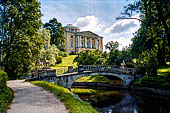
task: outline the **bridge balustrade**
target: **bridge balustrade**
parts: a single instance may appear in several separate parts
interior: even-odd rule
[[[121,73],[130,74],[134,74],[134,69],[133,68],[119,67],[120,68],[108,65],[83,65],[84,72],[85,71],[95,71],[102,72],[100,71],[107,72]]]

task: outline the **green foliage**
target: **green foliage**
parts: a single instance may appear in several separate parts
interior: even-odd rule
[[[170,66],[169,62],[167,62],[167,66],[163,66],[159,67],[157,71],[158,71],[158,75],[163,76],[170,76]]]
[[[72,88],[71,91],[72,92],[75,94],[88,95],[92,95],[97,93],[97,91],[92,89],[82,89]]]
[[[50,30],[51,36],[50,44],[53,45],[51,44],[55,44],[57,47],[58,48],[63,51],[65,47],[64,42],[65,44],[64,29],[65,28],[63,28],[61,23],[56,20],[58,19],[54,18],[49,21],[50,22],[45,23],[43,27],[49,30]],[[60,45],[61,43],[62,45],[63,46]]]
[[[91,75],[93,76],[82,77],[76,80],[76,82],[110,82],[109,79],[103,76],[99,75]]]
[[[50,35],[50,31],[45,29],[43,29],[41,33],[41,37],[43,38],[44,46],[41,50],[40,58],[43,62],[45,58],[47,60],[50,62],[50,65],[54,65],[62,62],[62,58],[57,55],[60,53],[60,52],[56,46],[56,45],[53,44],[53,45],[50,44],[51,36]]]
[[[55,60],[56,58],[56,64],[58,64],[62,63],[62,57],[58,56],[56,56]]]
[[[68,56],[67,52],[59,51],[58,55],[63,57],[67,57]]]
[[[119,45],[119,44],[116,40],[115,42],[111,41],[109,42],[105,45],[105,46],[106,49],[110,49],[108,50],[111,51],[118,49]]]
[[[63,102],[64,102],[65,105],[69,111],[69,113],[97,113],[97,111],[93,108],[92,107],[89,103],[82,101],[79,100],[74,98],[74,96],[70,93],[68,89],[55,85],[54,84],[43,81],[37,81],[33,82],[30,82],[38,86],[42,87],[47,90],[53,93]]]
[[[7,87],[2,87],[4,88],[0,88],[0,113],[7,113],[8,107],[8,106],[12,101],[13,97],[14,97],[12,89],[11,89]]]
[[[6,87],[6,83],[8,79],[7,73],[1,70],[0,71],[0,88]]]
[[[147,51],[145,52],[144,52],[140,55],[138,63],[139,63],[139,66],[144,67],[149,77],[150,76],[157,76],[158,61],[157,60],[156,53],[155,55],[154,51]]]
[[[151,77],[145,76],[143,77],[134,83],[135,86],[143,86],[147,87],[160,88],[166,89],[170,90],[170,77],[161,77],[163,76]]]
[[[39,32],[41,25],[41,23],[40,16],[41,18],[40,3],[35,0],[28,1],[22,0],[17,0],[13,1],[9,0],[5,0],[7,1],[4,1],[4,4],[0,4],[1,6],[5,6],[3,11],[4,11],[5,16],[3,16],[4,24],[5,40],[4,38],[3,45],[3,66],[5,67],[5,71],[7,72],[9,77],[14,78],[20,76],[29,71],[29,67],[33,65],[36,61],[43,43],[42,44],[42,39],[40,36]]]
[[[74,62],[77,62],[79,66],[80,65],[90,65],[99,64],[103,64],[105,62],[103,58],[103,63],[101,60],[102,56],[102,52],[98,50],[92,51],[94,50],[84,50],[83,52],[82,50],[74,60]]]
[[[132,46],[132,51],[134,56],[137,57],[145,51],[155,50],[154,51],[156,54],[157,52],[158,65],[160,66],[164,66],[169,59],[170,41],[170,26],[169,22],[170,19],[168,15],[170,11],[169,9],[169,5],[165,5],[162,1],[163,0],[148,0],[150,1],[144,0],[133,0],[133,2],[132,2],[126,6],[124,11],[123,16],[124,17],[128,16],[129,17],[132,19],[130,16],[134,16],[132,15],[137,13],[141,16],[137,19],[141,21],[141,25],[140,29],[136,32],[134,37],[132,40],[133,42],[131,48]]]
[[[0,73],[0,113],[6,113],[8,108],[8,104],[12,101],[13,97],[13,93],[12,89],[8,88],[6,85],[7,79],[8,81],[8,76],[6,72],[5,74],[5,72],[1,70]]]
[[[49,61],[51,65],[55,65],[56,64],[56,60],[58,59],[56,59],[59,51],[56,46],[56,45],[53,44],[53,45],[47,48],[42,48],[41,51],[41,56],[40,57],[43,61],[45,59]]]

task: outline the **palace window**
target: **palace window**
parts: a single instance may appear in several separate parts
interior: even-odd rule
[[[70,44],[72,45],[69,45],[73,48],[74,47],[74,43],[72,39]]]
[[[87,41],[87,48],[89,48],[89,43]]]
[[[81,42],[81,48],[85,47],[84,46],[84,42]]]
[[[94,50],[94,43],[92,43],[92,47]]]

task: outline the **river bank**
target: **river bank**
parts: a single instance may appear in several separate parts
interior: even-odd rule
[[[141,95],[145,95],[152,96],[154,95],[160,97],[160,96],[164,98],[169,98],[170,100],[170,90],[166,90],[158,88],[146,87],[142,86],[144,87],[140,86],[132,86],[132,85],[127,87],[121,86],[113,86],[112,84],[108,83],[91,82],[90,82],[77,82],[73,83],[72,89],[73,88],[85,88],[85,89],[87,88],[99,90],[125,90],[132,91]]]

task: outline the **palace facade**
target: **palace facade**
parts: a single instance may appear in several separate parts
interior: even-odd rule
[[[80,33],[80,29],[77,27],[73,26],[70,24],[68,24],[68,25],[64,27],[66,40],[66,47],[65,49],[68,54],[74,53],[78,53],[82,51],[83,50],[89,49],[90,50],[94,50],[99,49],[97,50],[103,51],[103,37],[100,36],[90,31],[81,31]]]

